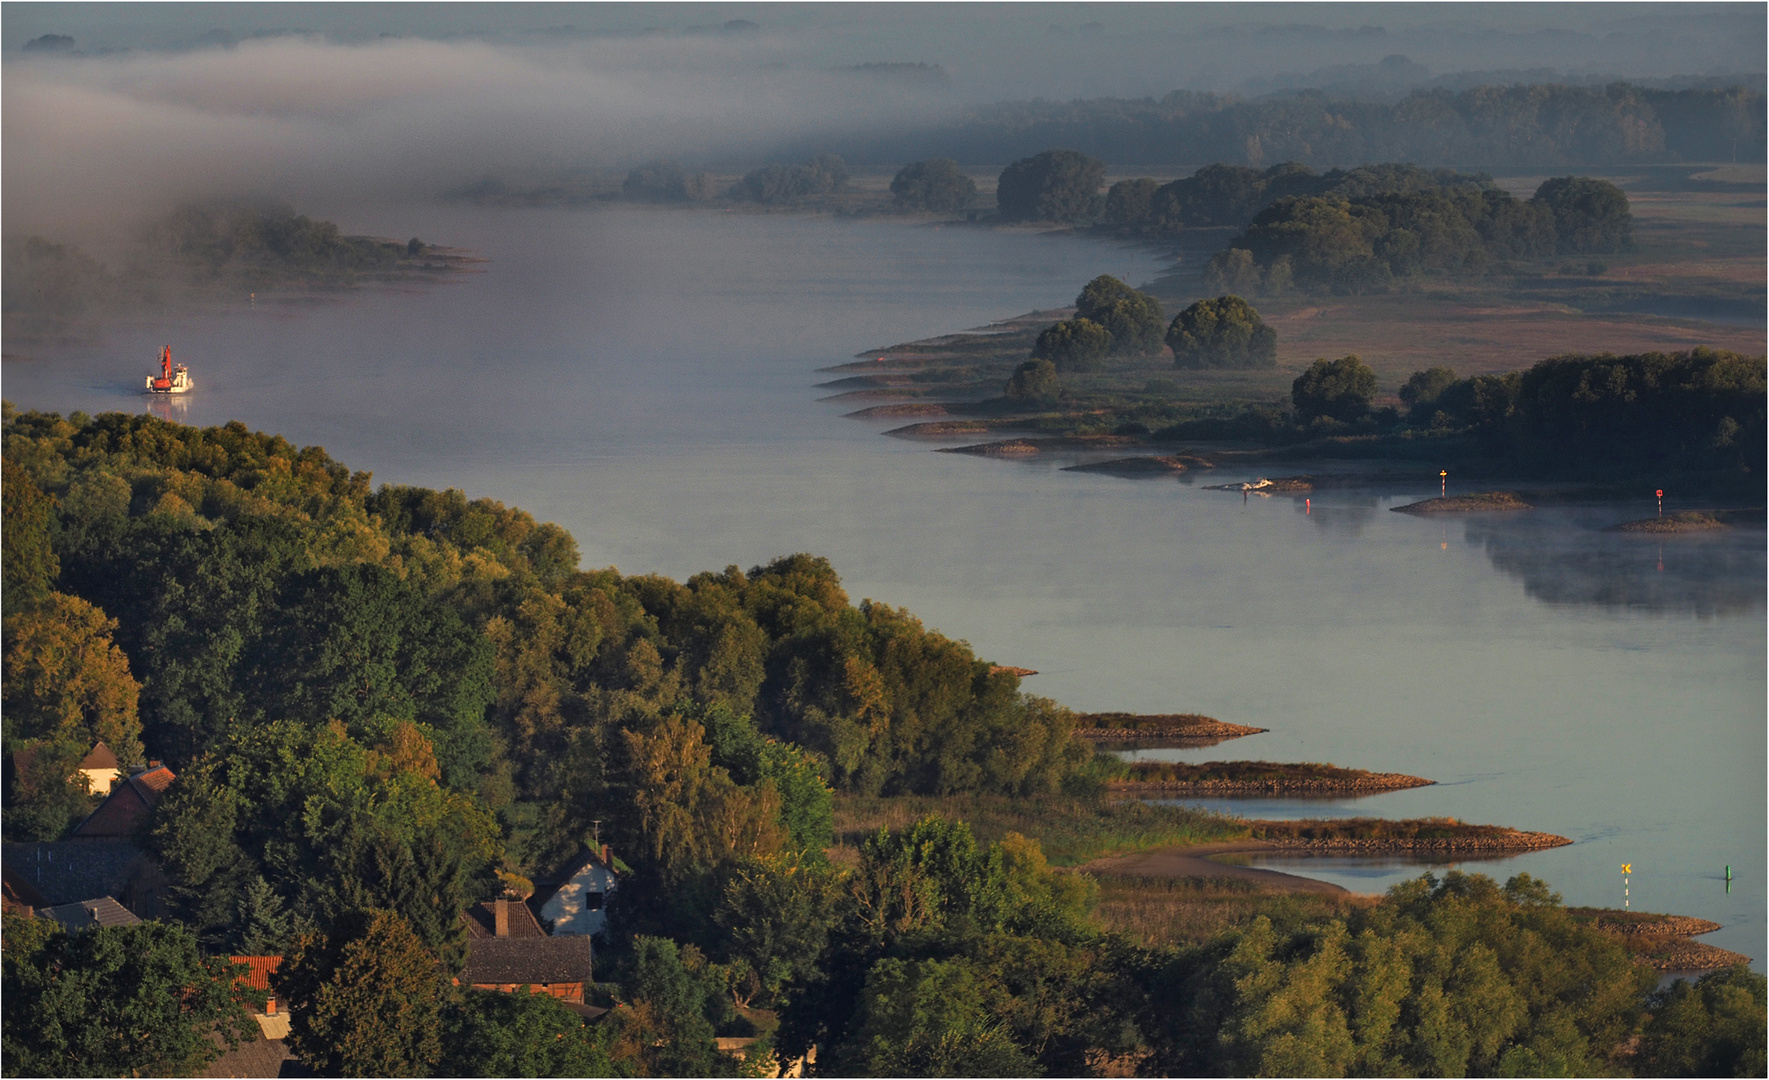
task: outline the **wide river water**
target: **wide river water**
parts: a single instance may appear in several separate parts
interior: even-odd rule
[[[1467,867],[1502,877],[1524,870],[1545,879],[1571,903],[1620,906],[1627,862],[1634,908],[1712,918],[1726,928],[1702,940],[1765,960],[1765,569],[1762,531],[1652,541],[1597,530],[1651,512],[1651,502],[1428,521],[1386,509],[1437,492],[1434,473],[1409,489],[1250,500],[1176,481],[1131,481],[1060,471],[1069,461],[1009,462],[935,453],[840,415],[854,406],[819,401],[817,368],[847,361],[858,351],[1061,304],[1102,271],[1142,282],[1161,269],[1147,252],[1076,237],[690,211],[493,209],[403,205],[310,208],[352,231],[463,245],[488,259],[483,272],[442,287],[370,291],[322,304],[273,304],[121,327],[102,342],[8,350],[3,393],[22,409],[155,410],[203,426],[235,419],[329,451],[379,480],[458,488],[520,506],[576,535],[586,564],[677,576],[806,550],[831,557],[852,595],[902,605],[991,660],[1038,669],[1026,687],[1083,710],[1198,711],[1271,733],[1169,757],[1324,761],[1435,778],[1436,786],[1354,800],[1219,800],[1209,805],[1247,815],[1440,815],[1568,835],[1575,845]],[[1279,863],[1363,892],[1420,872],[1417,864],[1316,859]],[[145,401],[138,387],[162,342],[191,367],[198,390],[177,404]]]

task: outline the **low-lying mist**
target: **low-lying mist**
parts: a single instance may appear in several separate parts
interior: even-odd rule
[[[1558,73],[1569,80],[1729,75],[1760,71],[1764,10],[1754,5],[1261,5],[708,5],[169,5],[14,5],[4,27],[4,225],[99,249],[122,230],[195,198],[274,197],[301,207],[346,197],[431,196],[498,172],[624,169],[656,155],[695,165],[760,165],[781,144],[814,145],[822,135],[914,130],[988,101],[1159,96],[1176,89],[1248,93],[1326,83],[1370,93],[1403,92],[1462,71]]]
[[[314,37],[277,38],[194,52],[16,60],[4,69],[5,227],[94,242],[188,200],[240,195],[280,197],[299,205],[341,197],[428,196],[503,168],[609,167],[692,146],[699,157],[720,155],[792,134],[936,116],[942,106],[924,88],[819,70],[770,69],[771,43],[760,35],[742,42],[696,38],[589,41],[529,47],[404,39],[341,44]]]

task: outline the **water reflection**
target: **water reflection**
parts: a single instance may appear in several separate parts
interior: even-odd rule
[[[1377,495],[1358,495],[1335,492],[1325,500],[1318,496],[1292,496],[1295,511],[1307,517],[1311,524],[1324,533],[1340,538],[1353,539],[1360,538],[1380,508]]]
[[[1701,618],[1760,613],[1766,604],[1762,531],[1738,527],[1728,532],[1659,538],[1597,531],[1627,514],[1612,509],[1602,520],[1596,510],[1578,514],[1584,527],[1568,529],[1564,513],[1541,511],[1492,522],[1468,522],[1465,537],[1469,543],[1482,546],[1494,568],[1521,582],[1530,597],[1548,604],[1586,605]]]
[[[189,400],[188,395],[143,394],[146,399],[146,410],[162,420],[183,424],[188,422],[189,412]]]

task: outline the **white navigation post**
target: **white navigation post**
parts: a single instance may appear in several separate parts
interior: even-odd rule
[[[1440,497],[1447,497],[1447,470],[1440,470]]]
[[[1630,891],[1629,884],[1631,873],[1631,864],[1622,864],[1622,868],[1624,875],[1624,910],[1630,909],[1630,900],[1629,895]]]

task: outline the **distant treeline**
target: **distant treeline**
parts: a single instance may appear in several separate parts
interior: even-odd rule
[[[71,245],[57,244],[36,235],[8,235],[4,240],[3,310],[8,331],[29,333],[66,330],[131,305],[161,302],[179,293],[249,292],[283,288],[333,288],[451,268],[454,260],[434,252],[418,238],[400,242],[343,234],[334,222],[311,219],[282,204],[218,202],[183,206],[150,224],[128,249],[117,267],[108,266]]]
[[[1632,246],[1632,220],[1628,196],[1608,181],[1572,176],[1546,180],[1531,199],[1523,201],[1499,189],[1462,184],[1379,192],[1350,198],[1331,195],[1289,196],[1268,206],[1207,266],[1206,283],[1217,291],[1279,294],[1293,290],[1311,293],[1355,294],[1385,291],[1397,280],[1424,275],[1473,276],[1505,261],[1558,255],[1615,253]]]
[[[1460,378],[1447,366],[1414,373],[1398,392],[1403,408],[1373,408],[1378,379],[1357,356],[1319,360],[1295,380],[1288,410],[1250,407],[1234,418],[1185,421],[1156,433],[1159,439],[1245,438],[1287,444],[1334,435],[1377,437],[1366,449],[1380,457],[1383,439],[1394,449],[1419,439],[1463,439],[1463,449],[1443,451],[1521,473],[1591,480],[1643,475],[1747,476],[1760,470],[1769,450],[1765,420],[1766,380],[1763,358],[1704,348],[1678,353],[1567,355],[1548,358],[1523,371]]]
[[[967,165],[995,166],[1059,145],[1120,165],[1191,166],[1215,160],[1256,165],[1293,159],[1318,167],[1377,160],[1521,166],[1698,161],[1760,161],[1765,155],[1765,101],[1762,92],[1750,88],[1658,90],[1617,83],[1602,87],[1544,84],[1422,90],[1394,103],[1333,97],[1315,90],[1245,100],[1231,95],[1176,91],[1162,98],[1011,101],[973,109],[961,119],[936,127],[842,140],[836,146],[851,163],[879,167],[924,157],[949,157]]]

